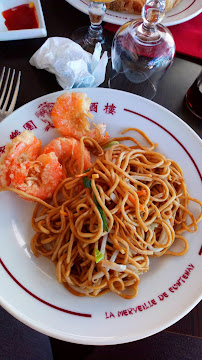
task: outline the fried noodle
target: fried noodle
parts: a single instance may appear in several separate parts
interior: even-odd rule
[[[126,299],[131,299],[137,295],[140,280],[139,275],[149,270],[149,257],[159,257],[165,254],[180,256],[185,254],[189,247],[188,242],[182,234],[186,231],[193,232],[197,231],[197,223],[202,219],[202,211],[196,220],[188,208],[189,201],[197,202],[202,208],[202,202],[189,196],[181,168],[176,162],[155,151],[156,145],[141,131],[137,129],[126,129],[138,131],[148,143],[148,147],[143,146],[134,138],[127,136],[104,141],[101,148],[95,141],[89,138],[81,138],[81,145],[82,152],[86,144],[91,150],[99,155],[89,170],[75,178],[71,177],[67,178],[59,185],[54,194],[50,205],[39,201],[34,211],[32,219],[32,225],[36,233],[31,242],[31,248],[36,257],[40,254],[47,257],[56,264],[57,281],[63,284],[73,295],[96,297],[111,291]],[[170,249],[175,240],[180,240],[182,247],[180,253]],[[130,147],[119,142],[125,140],[130,140],[134,143]],[[96,262],[95,253],[97,249],[102,259]]]

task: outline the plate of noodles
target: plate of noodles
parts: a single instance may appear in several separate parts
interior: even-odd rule
[[[181,0],[179,4],[178,4],[171,10],[166,13],[162,21],[163,25],[170,26],[182,23],[191,19],[195,17],[201,13],[202,9],[201,4],[201,0]],[[107,9],[106,14],[103,20],[112,24],[122,25],[129,21],[134,20],[140,18],[140,14],[133,14],[126,11],[114,11]],[[82,12],[88,15],[88,10],[89,2],[88,0],[65,0],[70,4]],[[138,1],[142,4],[143,2],[142,0]],[[112,4],[113,7],[113,1]]]
[[[55,338],[79,344],[106,345],[124,343],[145,338],[167,328],[187,314],[202,298],[201,280],[202,265],[201,178],[201,158],[202,142],[196,133],[180,119],[169,111],[153,102],[132,94],[112,89],[96,88],[72,91],[64,95],[65,90],[40,97],[16,110],[0,124],[0,145],[1,157],[0,164],[1,256],[0,260],[1,304],[9,313],[31,328]],[[72,156],[60,158],[55,145],[60,137],[60,150],[63,142],[68,144]],[[80,96],[83,100],[82,111],[71,101],[71,110],[65,105],[66,97],[73,99]],[[77,118],[66,124],[68,110]],[[56,170],[49,166],[49,158],[59,164]],[[75,121],[84,123],[82,128],[75,128]],[[39,143],[42,148],[42,155],[36,154]],[[43,160],[49,167],[42,166]],[[25,171],[26,177],[21,178]],[[48,199],[44,199],[45,192]]]

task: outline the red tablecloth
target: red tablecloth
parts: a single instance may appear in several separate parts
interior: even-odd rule
[[[194,18],[186,22],[182,23],[178,25],[168,27],[172,34],[173,35],[176,46],[176,52],[194,57],[201,59],[202,59],[202,12],[201,14]],[[106,23],[105,28],[110,31],[115,32],[118,30],[119,26],[112,24]]]

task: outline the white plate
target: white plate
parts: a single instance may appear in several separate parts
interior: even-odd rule
[[[15,40],[34,38],[46,37],[47,35],[46,27],[43,14],[41,5],[40,0],[32,0],[32,1],[35,5],[38,17],[39,23],[39,28],[34,29],[12,30],[8,30],[6,26],[5,25],[5,20],[3,16],[2,17],[2,12],[9,9],[23,4],[30,3],[30,0],[1,0],[0,3],[0,41]]]
[[[170,26],[182,23],[191,19],[198,15],[202,12],[202,0],[182,0],[175,8],[166,14],[162,22],[166,26]],[[140,15],[136,15],[128,14],[125,12],[122,13],[113,11],[107,10],[104,20],[105,21],[113,24],[122,25],[128,21],[140,18]],[[65,0],[70,4],[82,12],[88,15],[88,10],[89,2],[88,0]]]
[[[31,218],[34,204],[21,199],[17,195],[8,192],[0,194],[0,227],[1,231],[0,242],[1,253],[0,276],[0,282],[1,304],[8,312],[21,321],[31,327],[54,338],[82,344],[102,345],[123,343],[144,338],[160,331],[171,325],[180,319],[192,309],[202,298],[201,278],[202,268],[202,222],[199,226],[198,232],[193,234],[185,234],[190,244],[190,248],[187,254],[179,258],[166,256],[152,259],[149,271],[141,277],[138,296],[131,300],[125,300],[112,293],[99,298],[83,298],[75,297],[56,281],[55,266],[47,259],[43,257],[36,258],[30,251],[30,242],[33,232],[31,225]],[[107,129],[112,136],[118,135],[123,128],[130,127],[137,127],[146,132],[151,139],[159,143],[158,151],[177,161],[182,168],[191,196],[201,198],[201,177],[199,169],[202,168],[201,159],[202,142],[193,130],[172,113],[155,103],[129,93],[109,89],[95,88],[93,89],[80,89],[88,94],[93,104],[91,111],[95,118],[95,122],[103,122],[107,123]],[[48,113],[53,103],[63,91],[44,96],[29,103],[14,112],[0,124],[0,150],[14,136],[26,129],[33,129],[37,137],[41,139],[43,145],[47,144],[51,139],[58,136],[58,132],[50,126]]]

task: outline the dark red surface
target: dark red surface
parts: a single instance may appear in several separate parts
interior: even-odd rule
[[[38,28],[39,26],[38,19],[35,6],[31,6],[28,4],[24,4],[9,9],[2,12],[2,14],[5,19],[5,24],[8,30],[14,30],[29,29]]]

